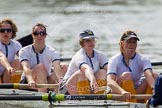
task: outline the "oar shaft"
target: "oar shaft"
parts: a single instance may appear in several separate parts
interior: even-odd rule
[[[59,85],[57,84],[36,84],[36,88],[59,88]],[[18,88],[25,89],[25,88],[29,88],[28,84],[18,84]]]
[[[64,61],[70,61],[72,59],[70,58],[62,58],[59,60]]]
[[[0,95],[0,100],[36,100],[51,101],[53,102],[58,101],[73,100],[111,100],[122,99],[122,95],[118,94],[97,94],[91,95],[93,94],[85,95],[69,95],[59,94],[51,93],[53,94],[48,95],[50,94],[40,95],[42,96],[38,95],[40,96],[36,95],[29,95],[31,96],[23,95]],[[136,95],[132,95],[132,99],[147,99],[151,97],[151,93],[150,95],[146,94],[140,94]]]
[[[28,89],[29,88],[28,84],[12,83],[2,83],[1,85],[0,83],[0,88],[3,89],[13,89],[11,88],[16,89]],[[53,88],[58,89],[59,87],[59,85],[57,84],[36,84],[36,88]]]
[[[106,100],[107,98],[107,96],[105,95],[74,95],[68,96],[70,95],[65,95],[65,100]]]
[[[44,96],[46,95],[38,96],[33,96],[29,95],[31,96],[23,95],[0,95],[0,100],[41,100],[48,101],[48,95]]]
[[[153,62],[151,63],[153,66],[157,66],[162,65],[162,62]]]
[[[61,94],[57,94],[53,96],[51,96],[52,100],[58,101],[69,100],[111,100],[122,99],[123,97],[122,95],[118,94],[94,94],[80,95],[67,95]],[[132,95],[132,97],[130,98],[135,99],[147,99],[151,97],[153,95],[149,94],[135,94],[137,95]]]

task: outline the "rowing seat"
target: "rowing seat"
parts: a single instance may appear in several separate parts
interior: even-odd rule
[[[17,74],[13,76],[12,75],[11,82],[12,83],[19,83],[20,82],[21,74],[19,73]],[[1,77],[0,79],[0,83],[2,83]]]
[[[19,73],[18,75],[14,75],[11,79],[11,83],[19,83],[20,81],[21,75]]]

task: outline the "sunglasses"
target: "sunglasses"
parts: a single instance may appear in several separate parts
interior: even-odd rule
[[[5,28],[7,29],[0,29],[1,34],[2,33],[6,33],[5,32],[9,33],[13,30],[9,28]]]
[[[46,32],[45,31],[41,31],[41,32],[36,31],[32,33],[35,35],[33,36],[39,36],[37,35],[44,36],[46,35]]]

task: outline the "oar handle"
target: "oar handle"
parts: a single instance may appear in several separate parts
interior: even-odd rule
[[[138,94],[130,96],[134,99],[148,99],[153,95],[151,94]]]
[[[16,70],[16,73],[13,75],[21,75],[23,72],[23,70]]]
[[[153,95],[151,94],[132,94],[131,97],[131,99],[148,99]],[[107,94],[107,100],[121,99],[124,97],[120,94]]]
[[[59,84],[36,84],[36,88],[53,88],[58,89],[59,88]],[[29,88],[29,85],[27,84],[19,84],[17,85],[19,89],[20,88],[24,89]]]
[[[107,88],[107,86],[102,86],[98,88],[100,92],[101,91],[105,91]]]

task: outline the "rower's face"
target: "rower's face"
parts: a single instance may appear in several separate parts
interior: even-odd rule
[[[40,26],[35,26],[35,27],[32,34],[33,36],[34,41],[35,40],[40,40],[38,41],[44,40],[46,36],[46,32],[44,27]]]
[[[133,38],[132,37],[131,39],[124,41],[124,47],[125,49],[129,49],[132,50],[130,49],[135,50],[137,46],[137,39]]]
[[[95,41],[96,43],[95,38],[90,38],[92,39],[84,39],[83,42],[83,47],[87,49],[93,49],[95,46]]]
[[[123,41],[122,46],[125,53],[126,54],[130,56],[133,56],[136,50],[137,44],[137,39],[133,38],[131,38],[131,39]]]
[[[11,25],[7,23],[3,23],[0,28],[0,35],[1,41],[10,41],[11,38],[13,34]]]

